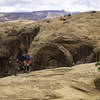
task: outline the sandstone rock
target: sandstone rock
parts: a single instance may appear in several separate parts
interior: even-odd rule
[[[0,61],[3,61],[3,58],[1,57],[5,57],[8,64],[9,62],[10,57],[15,56],[17,51],[17,48],[20,47],[24,50],[24,49],[28,49],[30,56],[31,54],[32,60],[32,64],[34,69],[40,69],[56,67],[67,66],[72,66],[76,64],[86,63],[90,62],[94,62],[100,60],[99,53],[99,49],[97,49],[100,45],[100,28],[99,30],[100,24],[100,12],[94,12],[96,13],[89,12],[87,13],[81,13],[77,15],[59,17],[52,19],[47,19],[42,21],[37,22],[25,21],[18,21],[12,22],[0,23],[0,27],[2,27],[0,41],[0,56],[2,60]],[[3,66],[1,66],[5,69],[7,67]],[[7,66],[9,65],[7,64],[6,64]],[[48,21],[48,20],[49,20],[49,24]]]
[[[49,24],[44,21],[43,23],[41,20],[41,26],[39,34],[35,37],[34,41],[31,43],[29,51],[30,54],[33,59],[33,66],[38,69],[47,68],[48,68],[52,65],[56,67],[65,66],[71,66],[75,64],[85,63],[98,61],[99,59],[99,50],[95,50],[97,51],[94,50],[100,46],[99,38],[100,40],[100,28],[99,30],[100,24],[100,12],[92,13],[92,15],[91,16],[91,12],[89,13],[82,13],[77,15],[60,17],[50,20],[50,22]],[[63,19],[65,20],[62,20]]]
[[[26,73],[18,75],[19,76],[9,76],[4,78],[0,78],[0,100],[97,100],[95,99],[99,100],[100,98],[100,92],[95,88],[94,79],[99,76],[100,76],[100,72],[98,72],[97,68],[96,68],[94,63],[90,64],[83,64],[71,67],[64,67],[51,69],[47,69],[36,71],[26,74]]]
[[[9,29],[6,30],[7,33],[3,32],[5,33],[1,33],[6,35],[3,35],[0,40],[0,65],[1,71],[0,69],[0,74],[2,77],[2,73],[8,73],[10,69],[12,69],[14,66],[13,62],[12,64],[10,63],[14,61],[13,60],[15,61],[15,59],[10,59],[15,57],[14,56],[16,57],[16,53],[17,53],[19,47],[23,50],[28,49],[30,44],[34,39],[35,35],[36,36],[40,29],[40,27],[37,23],[37,25],[32,22],[31,23],[30,25],[27,21],[26,23],[20,22],[7,22],[5,23],[0,23],[1,25],[3,24],[3,27],[2,27],[5,31],[5,27],[8,28],[9,26],[10,25],[11,25]]]

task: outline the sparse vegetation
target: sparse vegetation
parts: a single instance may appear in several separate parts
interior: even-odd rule
[[[91,13],[96,13],[96,11],[92,11]]]
[[[100,78],[98,78],[94,80],[94,85],[95,83],[96,89],[98,89],[100,92]]]
[[[100,72],[100,62],[98,62],[94,65],[96,66],[99,66],[98,69]]]
[[[47,23],[50,23],[50,20],[47,20]]]
[[[71,14],[69,14],[66,16],[71,16]]]

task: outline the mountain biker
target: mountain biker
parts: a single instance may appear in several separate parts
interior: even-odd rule
[[[27,53],[25,57],[25,61],[27,65],[28,67],[31,61],[31,59],[29,55]]]
[[[27,50],[23,51],[19,48],[18,50],[17,57],[17,61],[20,65],[19,66],[20,70],[24,70],[22,71],[27,72],[30,70],[29,67],[31,62],[31,58],[30,57],[27,53]]]
[[[24,64],[26,68],[27,71],[29,71],[29,67],[31,62],[31,58],[27,52],[26,50],[26,54],[23,56],[25,57]]]

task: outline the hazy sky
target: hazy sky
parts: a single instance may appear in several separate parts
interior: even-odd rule
[[[100,0],[0,0],[0,12],[24,12],[22,11],[27,12],[33,11],[46,10],[61,10],[63,9],[67,11],[81,11],[81,12],[85,11],[94,10],[99,10],[100,12]]]

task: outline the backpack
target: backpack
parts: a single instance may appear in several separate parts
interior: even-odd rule
[[[31,59],[29,55],[24,56],[26,57],[26,60],[30,60]]]

